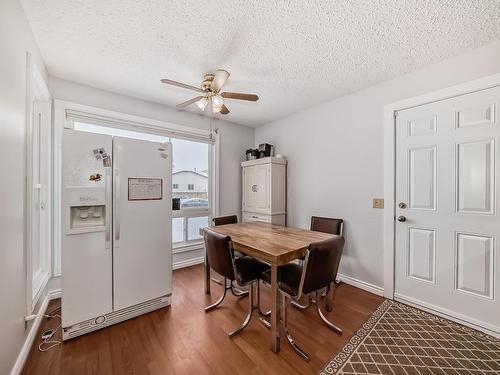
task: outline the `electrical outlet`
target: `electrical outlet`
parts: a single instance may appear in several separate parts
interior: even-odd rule
[[[383,209],[384,207],[384,199],[382,198],[374,198],[373,201],[373,208],[379,209]]]

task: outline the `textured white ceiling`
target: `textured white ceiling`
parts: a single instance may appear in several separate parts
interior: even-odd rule
[[[500,38],[500,0],[374,0],[336,1],[230,0],[224,1],[202,0],[22,0],[49,71],[53,75],[97,87],[173,106],[194,96],[188,90],[162,85],[159,78],[169,78],[198,86],[205,72],[222,67],[232,73],[225,90],[255,93],[261,97],[257,104],[228,100],[227,105],[232,112],[225,119],[246,125],[257,126],[319,103],[403,74]]]

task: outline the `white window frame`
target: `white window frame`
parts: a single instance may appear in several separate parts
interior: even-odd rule
[[[209,176],[213,176],[209,182],[209,198],[210,206],[208,211],[209,221],[219,213],[219,151],[220,137],[218,129],[211,130],[199,129],[176,124],[123,113],[61,100],[54,100],[54,162],[53,166],[54,174],[54,220],[53,224],[54,252],[54,276],[61,276],[61,245],[62,237],[61,222],[62,152],[62,140],[63,128],[72,128],[72,123],[76,120],[103,126],[182,139],[212,144],[209,154]]]
[[[202,238],[192,240],[188,240],[189,226],[189,218],[202,217],[208,216],[208,225],[210,225],[211,217],[209,208],[205,209],[201,209],[194,207],[193,208],[189,208],[173,211],[172,218],[184,218],[184,228],[183,235],[184,241],[182,242],[173,243],[173,252],[174,254],[186,251],[191,251],[202,247],[203,242]]]
[[[51,214],[52,210],[51,199],[51,167],[50,163],[52,151],[51,136],[52,114],[52,98],[45,82],[36,66],[34,66],[31,60],[31,56],[28,52],[27,57],[26,96],[26,186],[25,193],[26,197],[25,216],[25,235],[26,273],[26,311],[28,315],[34,311],[35,307],[43,293],[52,274],[51,260],[52,250],[51,225],[52,221]],[[40,267],[34,273],[33,266],[33,212],[35,208],[33,198],[33,191],[35,187],[34,174],[34,158],[33,149],[34,135],[33,131],[34,106],[35,101],[45,102],[48,107],[48,116],[45,124],[48,128],[47,151],[49,163],[46,166],[47,175],[48,173],[46,191],[48,192],[45,203],[47,231],[45,245],[46,245],[38,255]]]

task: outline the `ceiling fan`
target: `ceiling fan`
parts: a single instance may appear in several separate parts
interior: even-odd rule
[[[212,73],[205,74],[204,79],[201,83],[200,88],[168,79],[161,79],[162,83],[168,84],[195,91],[202,94],[185,102],[175,105],[179,108],[183,108],[195,103],[203,112],[206,107],[210,102],[213,113],[220,113],[224,115],[230,112],[225,103],[225,99],[233,99],[251,101],[256,101],[260,98],[256,95],[252,94],[229,92],[221,92],[221,89],[231,74],[225,70],[219,69]]]

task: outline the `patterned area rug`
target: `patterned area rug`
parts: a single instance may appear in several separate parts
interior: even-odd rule
[[[443,375],[500,374],[500,340],[472,329],[397,302],[386,300],[372,315],[366,323],[351,337],[349,341],[324,367],[318,374],[367,374],[418,375],[439,374]]]

